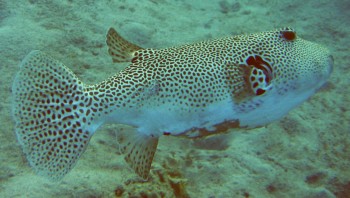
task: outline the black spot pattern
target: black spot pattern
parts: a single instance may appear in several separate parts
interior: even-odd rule
[[[317,71],[312,60],[308,56],[317,57],[323,56],[324,49],[316,46],[296,37],[295,31],[289,27],[278,30],[247,35],[241,35],[158,50],[152,49],[140,49],[134,52],[130,66],[121,72],[92,88],[98,91],[102,97],[108,96],[109,104],[118,107],[140,108],[145,105],[151,106],[165,104],[169,104],[169,112],[173,107],[186,113],[191,112],[201,112],[207,105],[226,99],[229,94],[237,104],[250,99],[254,95],[262,95],[267,91],[262,89],[272,83],[279,94],[283,95],[290,90],[295,89],[293,82],[300,75],[309,70]],[[253,56],[257,62],[254,66],[247,60]],[[257,72],[265,72],[258,74],[250,73],[252,65]],[[107,37],[107,43],[112,42]],[[251,76],[258,78],[252,80]],[[250,108],[257,105],[252,104]],[[259,84],[254,86],[254,82]]]
[[[86,148],[91,136],[88,126],[84,126],[85,122],[89,122],[94,118],[85,115],[88,110],[86,101],[92,100],[90,96],[84,94],[83,85],[75,76],[72,72],[60,63],[52,59],[39,51],[32,51],[22,63],[20,72],[17,75],[13,87],[14,104],[13,111],[16,124],[16,132],[18,139],[21,144],[29,162],[39,174],[46,176],[54,180],[58,180],[64,176],[75,164],[77,160]]]
[[[164,104],[169,112],[173,112],[177,115],[195,115],[199,112],[205,111],[207,106],[222,101],[233,100],[236,113],[245,113],[258,108],[265,103],[259,98],[268,93],[267,85],[272,84],[277,93],[276,97],[282,96],[299,86],[293,82],[301,76],[307,76],[311,73],[315,73],[324,69],[326,49],[320,47],[298,38],[294,30],[289,28],[284,28],[280,30],[247,35],[241,35],[158,50],[152,49],[143,49],[124,40],[115,31],[106,37],[109,46],[118,44],[122,48],[110,47],[109,51],[115,62],[131,61],[129,67],[119,73],[96,85],[83,85],[71,71],[59,62],[38,51],[31,52],[23,61],[13,84],[13,112],[16,125],[16,134],[30,163],[38,173],[49,177],[54,180],[59,180],[71,169],[84,151],[92,135],[111,113],[123,111],[137,112],[141,109],[152,109]],[[126,160],[143,178],[147,178],[158,140],[152,138],[146,143],[130,140],[129,145],[124,148]],[[232,120],[223,120],[215,125],[218,131],[226,131],[231,127],[239,127],[240,120],[236,118]],[[208,134],[207,129],[200,128],[203,134]],[[195,126],[187,126],[189,131]]]

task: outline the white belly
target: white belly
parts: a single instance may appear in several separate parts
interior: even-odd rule
[[[234,103],[229,96],[223,100],[206,106],[205,108],[199,108],[183,106],[173,106],[171,102],[158,105],[148,102],[140,107],[118,109],[109,116],[109,122],[131,125],[137,128],[138,132],[148,135],[161,136],[166,132],[172,135],[178,135],[186,131],[193,129],[204,129],[215,132],[215,125],[228,121],[232,121],[237,120],[239,123],[239,127],[250,128],[260,127],[279,119],[314,93],[314,90],[300,94],[292,94],[278,95],[275,89],[271,89],[269,93],[262,96],[258,96],[254,97],[249,100],[239,104]]]

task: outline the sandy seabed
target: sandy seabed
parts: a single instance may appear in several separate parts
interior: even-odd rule
[[[266,0],[215,1],[209,0],[115,0],[103,1],[81,0],[65,0],[61,1],[31,0],[6,1],[0,0],[0,95],[2,99],[0,103],[0,197],[118,197],[209,197],[213,198],[226,197],[298,197],[313,198],[350,197],[350,50],[350,13],[350,0],[302,0],[288,1]],[[302,38],[322,44],[331,50],[335,60],[333,73],[326,86],[307,101],[279,121],[262,128],[251,130],[233,130],[229,134],[196,141],[172,137],[162,137],[152,166],[150,182],[140,182],[135,174],[119,155],[115,137],[116,132],[132,130],[129,126],[115,125],[104,125],[93,137],[88,148],[75,167],[62,181],[54,183],[34,174],[22,153],[14,132],[14,125],[11,115],[11,86],[20,61],[33,49],[42,50],[59,60],[69,67],[85,82],[96,83],[121,70],[126,64],[113,64],[107,52],[105,41],[105,35],[109,27],[114,27],[129,40],[143,47],[161,48],[230,35],[271,30],[287,26],[294,27]]]

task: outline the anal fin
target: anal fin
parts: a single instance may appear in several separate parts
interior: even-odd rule
[[[113,60],[113,62],[130,62],[134,56],[133,54],[137,51],[142,49],[144,49],[126,40],[118,34],[116,30],[114,28],[110,28],[106,36],[106,42],[108,46],[108,51]]]
[[[135,132],[130,132],[126,133],[122,132],[118,134],[118,141],[120,148],[121,153],[125,154],[124,160],[128,163],[139,176],[146,180],[148,179],[148,177],[153,159],[155,153],[157,148],[159,138],[150,136]]]

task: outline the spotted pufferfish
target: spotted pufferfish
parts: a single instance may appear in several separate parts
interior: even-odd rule
[[[144,179],[148,178],[153,158],[156,151],[159,137],[163,135],[181,136],[192,138],[198,138],[216,134],[224,133],[233,128],[251,128],[260,127],[279,119],[292,109],[310,97],[326,82],[332,71],[333,59],[328,50],[320,45],[299,38],[293,28],[287,28],[252,34],[234,36],[161,49],[146,49],[129,42],[120,36],[114,29],[110,27],[106,40],[113,62],[128,62],[130,66],[106,80],[95,85],[84,84],[65,65],[40,51],[32,51],[23,60],[13,83],[13,113],[17,138],[30,164],[37,173],[53,180],[60,180],[72,169],[86,148],[92,135],[103,123],[119,123],[135,127],[135,133],[118,136],[117,141],[127,163]]]

